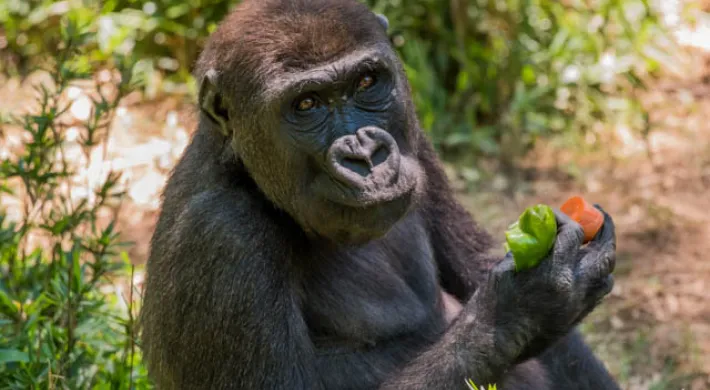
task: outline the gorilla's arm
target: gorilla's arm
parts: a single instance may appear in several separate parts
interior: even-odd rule
[[[501,258],[488,253],[493,246],[493,239],[485,230],[478,226],[471,216],[455,198],[444,171],[430,142],[422,137],[419,144],[420,160],[426,172],[428,190],[422,206],[433,246],[443,288],[465,303],[473,293],[478,284]]]
[[[151,320],[144,323],[143,336],[146,359],[150,364],[151,374],[160,389],[319,389],[315,373],[313,351],[288,276],[291,272],[287,250],[281,245],[269,245],[274,241],[264,223],[250,215],[260,204],[244,204],[247,197],[230,194],[227,189],[197,195],[170,226],[158,225],[147,273],[152,290],[146,295],[141,316]]]

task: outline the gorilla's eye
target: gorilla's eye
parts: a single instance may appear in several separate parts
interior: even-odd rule
[[[358,88],[357,86],[358,91],[362,91],[366,90],[375,84],[376,80],[374,75],[368,74],[367,74],[360,78],[358,82]]]
[[[307,97],[302,99],[296,104],[297,111],[308,111],[316,107],[317,103],[315,99],[311,97]]]

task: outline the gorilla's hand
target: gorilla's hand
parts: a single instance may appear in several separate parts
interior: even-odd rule
[[[517,272],[510,253],[494,268],[484,289],[474,296],[475,304],[489,315],[497,343],[505,349],[506,355],[514,361],[519,362],[538,354],[568,332],[596,307],[603,297],[613,289],[612,273],[615,266],[615,254],[616,246],[615,227],[611,217],[596,205],[604,215],[605,220],[601,230],[589,244],[582,248],[583,232],[581,226],[559,211],[555,210],[558,227],[558,234],[552,252],[536,268]]]

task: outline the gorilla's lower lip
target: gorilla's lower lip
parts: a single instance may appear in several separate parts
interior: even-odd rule
[[[319,175],[314,183],[313,188],[315,195],[330,202],[343,206],[355,208],[368,208],[382,205],[394,201],[403,200],[411,197],[416,187],[416,181],[403,179],[390,186],[377,188],[372,190],[361,190],[351,188],[325,175]]]

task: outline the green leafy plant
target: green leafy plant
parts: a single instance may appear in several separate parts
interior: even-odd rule
[[[469,390],[497,390],[497,385],[495,384],[490,384],[485,388],[477,386],[471,379],[467,379],[466,384]]]
[[[111,212],[123,194],[117,187],[121,176],[110,171],[100,178],[79,177],[74,162],[90,156],[107,134],[110,121],[122,97],[135,87],[131,62],[115,56],[113,77],[107,81],[94,80],[90,116],[76,124],[69,119],[70,103],[66,97],[69,89],[79,82],[91,81],[99,65],[87,58],[83,49],[96,39],[88,24],[75,16],[61,19],[59,39],[64,47],[39,70],[49,78],[36,86],[36,107],[26,114],[9,116],[3,123],[0,132],[18,132],[25,142],[21,148],[3,151],[5,156],[0,164],[3,200],[19,206],[12,210],[3,207],[0,211],[0,389],[99,389],[148,388],[148,384],[139,351],[136,347],[134,316],[137,311],[131,283],[133,270],[124,252]],[[129,279],[129,293],[121,295],[118,291],[124,279]],[[69,137],[70,129],[76,132],[75,139]]]

